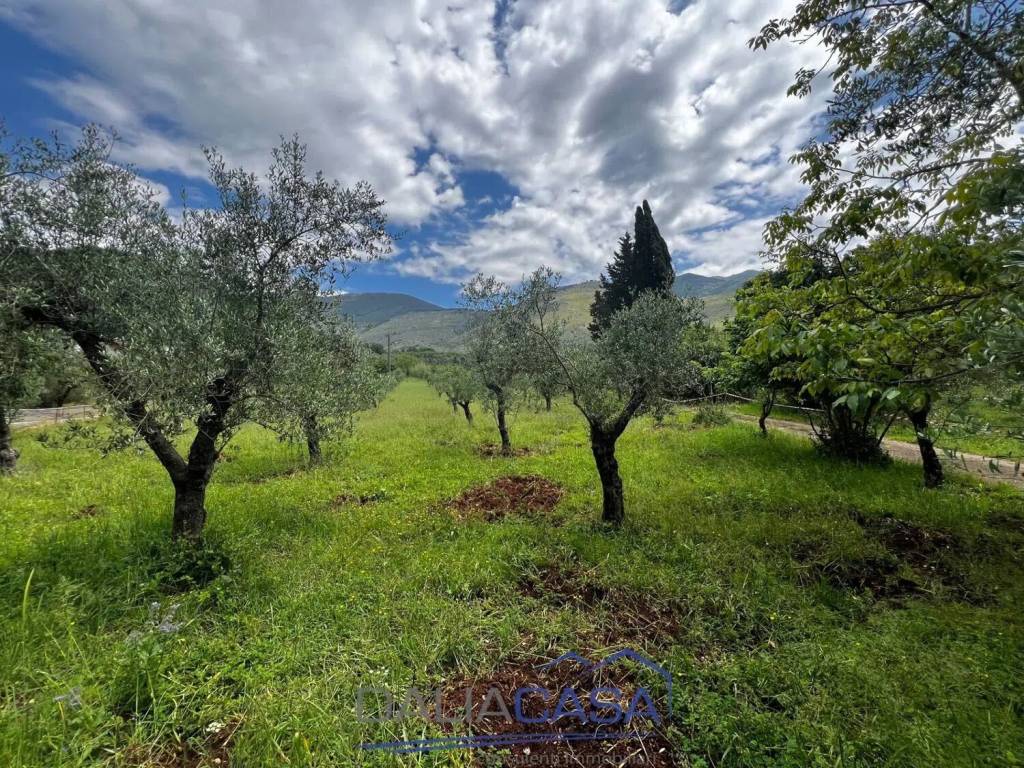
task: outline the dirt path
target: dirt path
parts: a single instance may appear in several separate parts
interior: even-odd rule
[[[77,405],[58,408],[24,409],[18,411],[12,422],[12,427],[18,428],[23,427],[34,427],[64,422],[74,419],[91,419],[96,417],[97,413],[96,409],[87,405]]]
[[[972,454],[957,453],[954,459],[937,447],[937,451],[945,468],[967,473],[991,482],[1002,482],[1011,484],[1019,488],[1024,488],[1024,466],[1015,474],[1015,462],[1004,459],[1000,460]],[[889,439],[884,439],[882,445],[893,458],[910,463],[921,464],[919,449],[915,444]],[[797,422],[768,418],[767,425],[772,428],[812,438],[813,432],[809,425]],[[736,419],[757,424],[758,418],[742,414],[732,414]],[[991,464],[995,463],[999,471],[993,471]]]

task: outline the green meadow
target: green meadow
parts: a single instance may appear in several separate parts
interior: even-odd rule
[[[438,736],[433,725],[359,723],[354,712],[359,686],[427,688],[498,673],[504,665],[576,651],[594,658],[623,647],[638,649],[671,670],[676,690],[665,734],[677,766],[1004,766],[1024,762],[1024,494],[956,476],[941,490],[924,490],[916,466],[856,467],[821,458],[808,441],[778,433],[763,439],[749,422],[697,429],[688,413],[634,422],[619,443],[627,522],[617,531],[600,526],[600,490],[583,421],[567,401],[549,413],[521,406],[511,422],[513,444],[529,452],[516,458],[488,457],[480,449],[498,438],[491,419],[481,411],[471,427],[422,381],[407,378],[376,411],[362,415],[351,438],[327,447],[323,466],[308,470],[302,449],[253,426],[236,435],[218,466],[206,500],[210,515],[205,549],[187,563],[168,541],[173,488],[150,453],[101,454],[54,439],[61,430],[16,432],[19,470],[0,484],[0,766],[199,766],[499,765],[508,754],[456,751],[401,757],[362,751],[361,742]],[[466,490],[506,475],[540,475],[564,487],[564,496],[550,512],[488,518],[454,510],[449,502]]]

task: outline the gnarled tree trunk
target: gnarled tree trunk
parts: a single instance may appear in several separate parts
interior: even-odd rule
[[[13,448],[12,443],[10,420],[12,412],[0,407],[0,474],[8,474],[14,471],[19,453]]]
[[[322,454],[320,442],[320,432],[317,420],[315,416],[310,415],[303,419],[303,424],[308,452],[310,465],[318,465],[322,463]]]
[[[99,381],[156,456],[168,474],[175,490],[172,524],[172,538],[199,542],[206,521],[205,496],[219,453],[217,441],[228,428],[227,415],[239,396],[240,386],[246,375],[248,362],[240,361],[230,365],[224,375],[209,382],[205,394],[206,410],[196,420],[197,432],[189,448],[187,459],[183,457],[147,409],[145,397],[138,393],[107,353],[108,339],[91,327],[53,307],[25,307],[23,314],[38,325],[55,327],[67,333],[78,346]]]
[[[494,395],[496,408],[496,418],[501,441],[501,452],[506,455],[512,455],[512,448],[506,418],[507,403],[505,390],[500,386],[492,384],[488,384],[487,389]]]
[[[200,540],[207,517],[205,506],[205,497],[208,481],[201,478],[187,477],[179,482],[174,482],[175,492],[172,523],[172,538],[179,539]]]
[[[552,398],[550,395],[544,394],[545,406],[545,411],[552,411]]]
[[[498,403],[496,416],[498,428],[501,439],[501,449],[503,454],[511,455],[512,451],[512,447],[506,421],[506,410],[504,401],[502,400]]]
[[[930,402],[924,408],[914,411],[908,411],[908,415],[914,428],[923,466],[925,488],[935,488],[941,486],[944,481],[944,472],[932,440],[928,433],[928,418],[930,411]]]
[[[615,448],[618,435],[606,431],[596,424],[591,423],[590,428],[592,450],[602,485],[603,503],[602,520],[616,527],[620,526],[624,519],[624,509],[623,486],[615,456]]]
[[[470,401],[461,401],[460,404],[464,412],[465,417],[468,423],[472,424],[473,420],[473,416],[470,407]]]
[[[762,436],[767,436],[767,429],[766,422],[773,408],[775,399],[775,390],[770,390],[768,394],[761,404],[761,413],[758,422]]]

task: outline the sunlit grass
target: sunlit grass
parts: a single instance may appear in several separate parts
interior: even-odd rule
[[[209,725],[242,720],[232,751],[232,765],[465,765],[468,757],[455,753],[405,759],[360,753],[360,741],[421,735],[355,722],[355,689],[361,685],[428,685],[495,668],[518,653],[602,652],[598,638],[615,634],[616,619],[604,609],[525,598],[515,586],[526,571],[555,563],[612,589],[627,589],[679,607],[679,631],[676,637],[636,639],[676,676],[676,708],[671,735],[681,763],[724,765],[1004,765],[1024,754],[1021,669],[1024,653],[1021,493],[958,479],[940,491],[922,490],[918,467],[856,468],[821,459],[804,439],[777,434],[763,440],[748,423],[698,431],[685,413],[656,428],[647,418],[632,425],[621,441],[619,457],[626,488],[627,523],[619,533],[601,529],[599,488],[583,423],[567,402],[550,414],[521,409],[512,422],[513,442],[533,452],[519,459],[483,459],[477,449],[497,436],[485,413],[470,427],[421,381],[409,380],[361,422],[353,439],[329,448],[323,468],[307,470],[302,451],[255,427],[241,431],[218,467],[208,498],[210,547],[231,557],[232,571],[199,589],[168,595],[165,580],[171,489],[161,467],[147,454],[100,455],[90,450],[46,448],[29,431],[16,434],[23,457],[17,476],[0,481],[0,766],[142,765],[142,757],[184,738],[202,745]],[[896,602],[808,581],[798,553],[812,546],[821,562],[856,562],[881,550],[853,519],[889,516],[955,535],[963,547],[948,560],[977,599],[964,600],[940,582],[924,581],[926,592]],[[456,520],[444,503],[467,487],[509,473],[543,475],[565,486],[567,494],[549,521],[513,517],[494,523]],[[151,603],[178,604],[179,631],[159,634],[148,624]],[[334,503],[341,494],[373,496],[372,503]],[[81,706],[56,698],[75,690]]]

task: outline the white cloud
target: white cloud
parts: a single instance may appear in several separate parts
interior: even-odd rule
[[[311,162],[347,183],[365,177],[379,189],[396,223],[413,226],[446,213],[472,210],[458,182],[458,172],[476,168],[501,173],[520,191],[512,206],[479,221],[462,237],[407,251],[392,263],[401,271],[451,281],[482,269],[511,280],[544,262],[573,279],[592,278],[604,265],[619,235],[631,225],[633,207],[646,196],[671,247],[707,272],[726,272],[754,265],[764,216],[800,191],[798,172],[785,160],[806,138],[820,95],[811,104],[784,97],[794,72],[817,54],[811,49],[781,46],[754,54],[745,43],[766,20],[791,10],[786,2],[696,0],[674,15],[659,0],[515,0],[496,31],[493,3],[443,0],[378,0],[373,3],[300,0],[76,0],[5,0],[0,16],[77,60],[90,72],[46,80],[39,85],[78,116],[115,125],[124,137],[122,156],[145,171],[168,170],[197,177],[205,173],[199,144],[218,144],[232,161],[260,169],[278,135],[297,132],[310,144]]]

